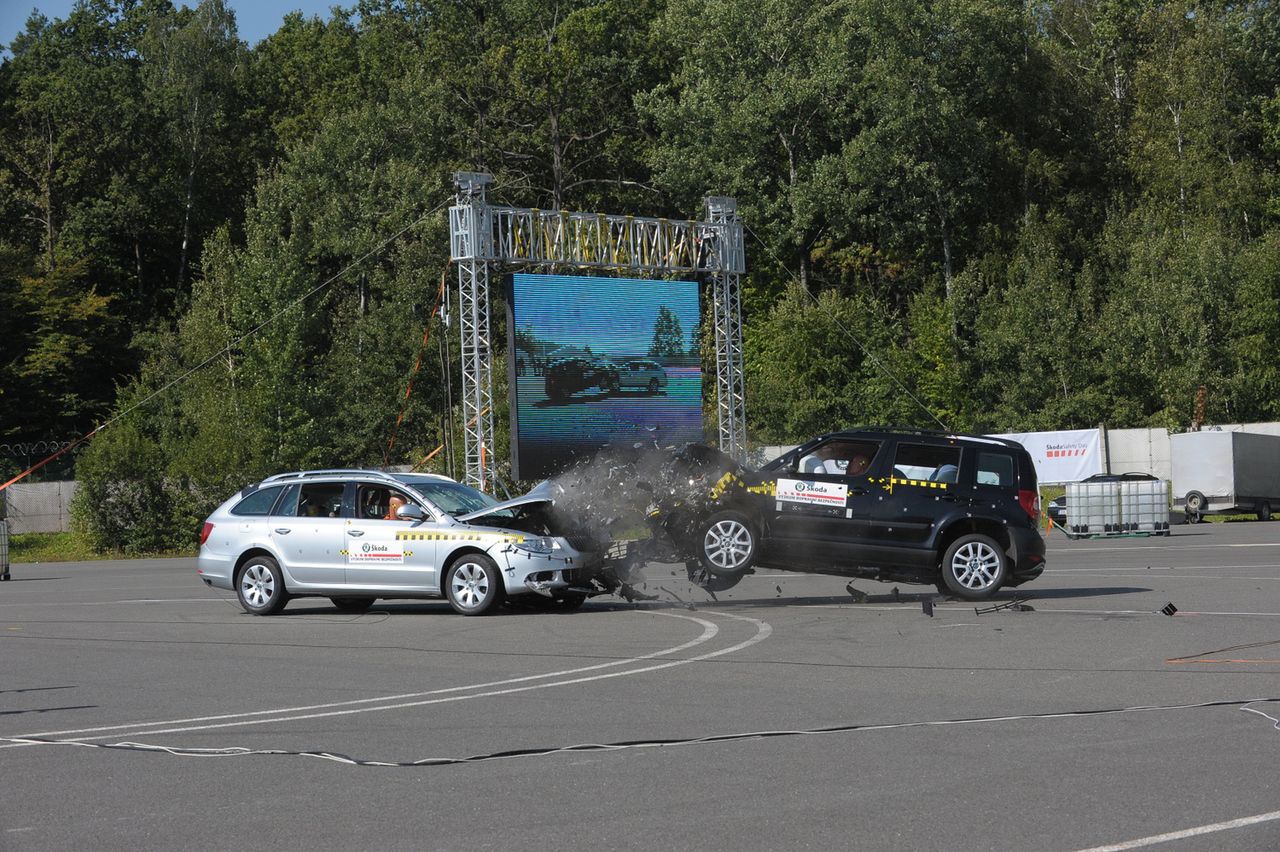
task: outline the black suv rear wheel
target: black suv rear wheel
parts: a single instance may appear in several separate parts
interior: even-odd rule
[[[941,566],[942,580],[952,592],[963,599],[975,601],[988,599],[1001,587],[1007,575],[1007,557],[999,543],[990,537],[982,534],[972,533],[957,538],[946,551]]]

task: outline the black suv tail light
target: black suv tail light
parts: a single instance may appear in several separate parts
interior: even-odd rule
[[[1038,491],[1022,489],[1018,493],[1018,502],[1033,522],[1038,520],[1040,516],[1040,499]]]
[[[203,546],[206,542],[214,528],[214,524],[206,521],[203,526],[199,536],[199,545]]]

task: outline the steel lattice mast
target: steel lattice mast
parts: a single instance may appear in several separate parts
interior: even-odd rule
[[[543,267],[557,265],[648,274],[685,273],[710,277],[716,349],[716,380],[719,444],[722,450],[740,461],[746,452],[740,280],[745,268],[743,232],[733,198],[707,197],[707,221],[697,221],[489,206],[485,188],[493,180],[488,174],[461,172],[455,174],[456,202],[450,209],[451,257],[458,265],[466,482],[482,489],[494,478],[492,355],[489,282],[491,269],[500,264]]]

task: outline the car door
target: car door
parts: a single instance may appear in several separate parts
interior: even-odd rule
[[[269,540],[272,508],[281,498],[286,486],[276,485],[257,489],[247,495],[229,510],[229,514],[236,518],[238,540],[244,542],[246,546],[259,546],[265,541]]]
[[[870,439],[834,437],[812,448],[778,475],[772,510],[769,514],[766,548],[773,556],[820,566],[845,562],[867,545],[872,510],[879,488],[873,481],[882,442]]]
[[[384,592],[438,592],[437,554],[439,527],[432,520],[420,521],[396,518],[390,512],[392,501],[397,497],[407,505],[417,505],[430,520],[434,516],[429,508],[412,499],[406,491],[380,482],[361,481],[356,483],[350,500],[344,508],[344,524],[346,579],[347,587]]]
[[[959,482],[964,449],[956,444],[902,439],[895,442],[887,475],[887,486],[876,502],[871,514],[871,536],[881,564],[932,569],[937,563],[933,548],[934,531],[945,517],[968,504],[972,491]]]
[[[344,482],[299,482],[290,486],[290,494],[280,501],[270,520],[270,536],[277,553],[281,557],[287,580],[294,585],[340,587],[345,579],[345,563],[342,555],[344,522],[341,515],[345,489]]]

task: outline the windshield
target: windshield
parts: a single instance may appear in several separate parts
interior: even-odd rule
[[[455,516],[469,514],[497,504],[497,500],[469,486],[460,483],[441,480],[432,480],[412,478],[401,479],[445,513]]]

